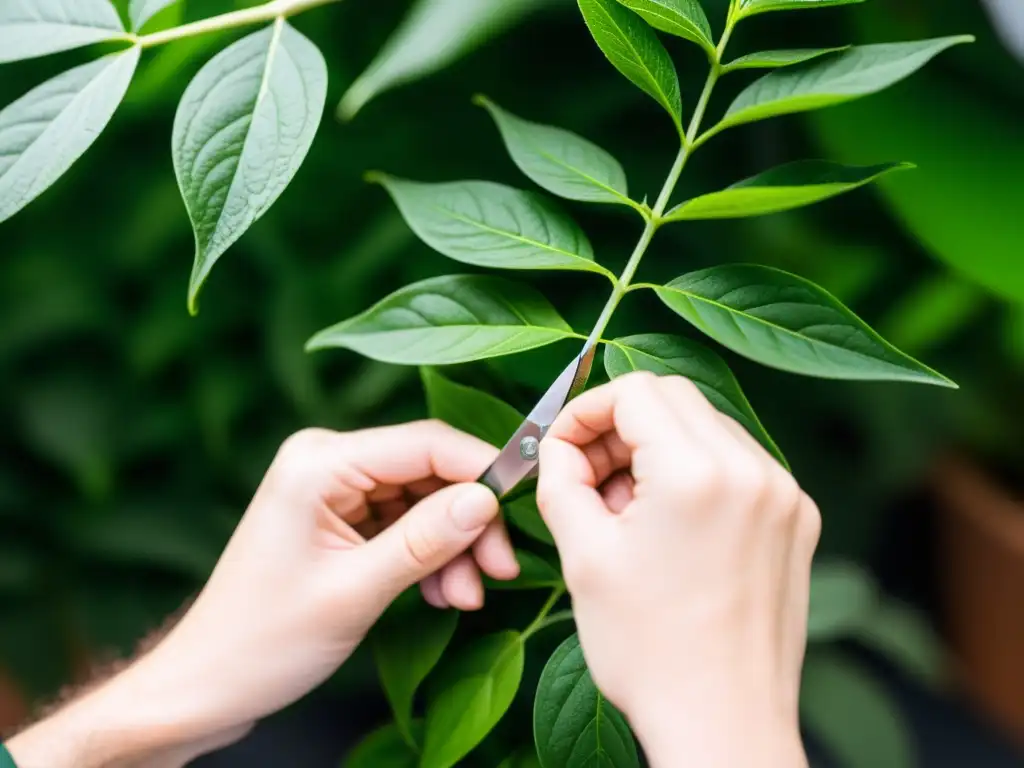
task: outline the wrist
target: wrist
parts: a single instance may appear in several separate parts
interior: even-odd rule
[[[135,765],[203,738],[195,723],[181,715],[185,710],[172,690],[156,685],[142,664],[138,663],[67,705],[49,717],[33,725],[10,740],[7,746],[18,768],[107,768]]]
[[[629,720],[653,768],[670,768],[687,763],[714,768],[808,768],[800,733],[798,716],[793,708],[752,690],[749,686],[729,685],[719,679],[716,684],[704,686],[688,686],[686,690],[676,691],[662,687],[660,692],[631,708]]]

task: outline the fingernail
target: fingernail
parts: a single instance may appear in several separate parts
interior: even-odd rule
[[[473,485],[468,487],[453,501],[450,514],[457,527],[464,531],[474,531],[487,525],[495,517],[497,509],[497,502],[495,496],[488,489],[481,485]]]

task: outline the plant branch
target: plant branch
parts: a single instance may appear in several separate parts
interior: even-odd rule
[[[601,337],[623,297],[630,289],[632,280],[657,230],[663,222],[663,216],[689,158],[698,146],[697,137],[713,91],[721,74],[725,49],[732,34],[734,23],[734,4],[731,2],[725,29],[716,49],[708,76],[686,132],[682,139],[682,145],[654,206],[649,216],[645,216],[646,224],[641,237],[617,281],[613,290],[589,338],[595,341]]]
[[[312,8],[338,1],[339,0],[271,0],[262,5],[223,14],[158,32],[140,36],[131,34],[128,39],[144,48],[150,48],[178,40],[215,32],[261,23],[298,14]]]
[[[524,642],[535,633],[552,624],[565,619],[571,617],[572,611],[565,611],[559,612],[550,616],[548,615],[557,602],[565,593],[565,586],[558,586],[553,589],[552,592],[532,623],[522,632],[522,641]]]

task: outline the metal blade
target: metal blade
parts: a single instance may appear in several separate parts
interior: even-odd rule
[[[532,438],[538,442],[542,440],[555,419],[570,399],[581,392],[588,379],[596,352],[596,343],[589,338],[582,351],[563,371],[538,402],[520,427],[506,444],[495,461],[478,481],[490,488],[500,498],[506,494],[527,477],[537,472],[538,458],[528,458],[522,454],[523,439]]]

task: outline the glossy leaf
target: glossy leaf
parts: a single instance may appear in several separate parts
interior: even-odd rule
[[[418,0],[399,28],[381,49],[376,58],[348,89],[338,107],[339,117],[350,120],[371,100],[385,91],[430,75],[448,66],[484,42],[518,22],[532,12],[549,4],[552,0]]]
[[[531,122],[515,116],[484,97],[478,96],[474,101],[488,110],[498,127],[511,157],[521,171],[534,182],[551,193],[568,199],[589,202],[620,203],[636,206],[629,198],[626,174],[619,162],[606,151],[587,140],[563,129]]]
[[[709,22],[699,0],[617,0],[624,6],[635,12],[655,29],[695,42],[711,54],[715,54],[716,48]]]
[[[549,659],[539,679],[534,706],[534,736],[542,768],[640,768],[635,740],[623,716],[605,699],[592,680],[578,637],[574,634],[560,645]]]
[[[737,264],[710,268],[679,277],[665,286],[655,288],[664,303],[703,332],[735,352],[765,365],[795,373],[829,379],[905,381],[956,388],[953,382],[901,352],[887,342],[825,290],[804,279],[777,269],[757,265]]]
[[[671,58],[653,30],[638,16],[614,0],[577,0],[585,21],[593,37],[604,54],[620,73],[653,98],[667,110],[681,131],[682,109],[678,76]]]
[[[6,0],[0,4],[0,64],[47,55],[91,44],[125,37],[125,29],[117,12],[110,0]]]
[[[914,768],[917,764],[910,738],[912,730],[886,689],[864,669],[834,651],[815,650],[808,653],[803,670],[800,703],[801,718],[807,729],[844,768]]]
[[[808,9],[812,9],[851,4],[862,2],[865,0],[738,0],[737,18],[742,18],[765,12]]]
[[[371,646],[382,687],[393,711],[397,730],[410,746],[417,745],[412,729],[414,696],[419,687],[440,660],[456,630],[459,613],[454,610],[438,610],[426,604],[419,595],[418,590],[414,589],[403,594],[385,613],[370,633]]]
[[[815,564],[812,570],[808,624],[808,639],[812,641],[826,641],[840,639],[855,633],[860,625],[867,620],[878,604],[879,598],[877,588],[869,575],[853,564],[838,562]]]
[[[421,768],[451,768],[474,749],[496,725],[508,709],[520,685],[524,663],[524,647],[521,635],[514,631],[506,631],[477,639],[455,657],[440,679],[434,696],[428,704]]]
[[[35,88],[0,112],[0,222],[10,218],[60,178],[96,140],[108,124],[126,92],[139,60],[140,50],[134,47],[72,69]]]
[[[785,164],[735,184],[724,190],[704,195],[683,203],[667,213],[665,218],[670,221],[736,218],[756,216],[781,212],[817,203],[864,186],[893,171],[911,169],[914,165],[903,163],[889,163],[865,167],[852,167],[821,160],[808,160]]]
[[[954,36],[920,41],[856,46],[835,57],[803,67],[782,69],[771,73],[750,85],[736,97],[722,121],[710,133],[715,133],[728,127],[782,115],[824,108],[876,93],[897,83],[915,72],[940,53],[955,45],[973,41],[972,36]]]
[[[723,72],[752,69],[775,69],[800,64],[833,53],[841,52],[847,50],[849,46],[842,47],[811,49],[786,49],[757,52],[740,57],[723,66]]]
[[[139,31],[156,15],[172,5],[182,0],[131,0],[129,7],[129,15],[134,30]]]
[[[392,723],[379,728],[368,735],[354,748],[343,763],[343,768],[418,768],[419,760],[417,753],[407,743],[396,725]],[[422,731],[423,722],[416,720],[413,725],[418,736]]]
[[[727,364],[717,355],[703,346],[686,338],[663,334],[643,334],[614,340],[605,348],[604,361],[610,379],[643,369],[659,375],[680,375],[692,381],[716,408],[742,425],[771,453],[784,465],[788,467],[784,457],[759,420]]]
[[[502,447],[519,427],[524,418],[517,410],[503,401],[481,390],[451,381],[435,369],[423,368],[421,372],[429,414],[433,418],[440,419],[455,428],[479,438],[497,447]]]
[[[563,269],[598,272],[614,279],[613,275],[593,260],[593,250],[583,231],[563,212],[552,203],[539,195],[486,181],[465,181],[431,184],[415,182],[373,173],[371,178],[384,186],[400,209],[407,223],[422,240],[440,253],[459,262],[480,266],[513,269]]]
[[[514,579],[507,581],[500,581],[485,576],[484,581],[489,588],[497,590],[528,590],[552,588],[563,586],[563,580],[558,570],[546,560],[538,555],[526,550],[516,550],[516,557],[520,566],[520,575]]]
[[[175,118],[172,153],[178,182],[192,222],[196,241],[196,256],[189,287],[189,309],[196,313],[198,293],[216,261],[280,196],[302,164],[319,125],[326,96],[327,74],[325,62],[317,47],[280,18],[272,26],[241,39],[220,53],[201,69],[184,94]]]
[[[533,538],[544,543],[554,546],[554,539],[540,513],[536,501],[535,494],[532,493],[509,502],[503,506],[504,513],[507,519],[516,527]]]
[[[402,288],[359,315],[322,331],[307,343],[308,350],[344,347],[381,362],[409,365],[441,365],[474,361],[533,349],[576,335],[542,295],[529,286],[493,276],[456,275],[428,279]]]

